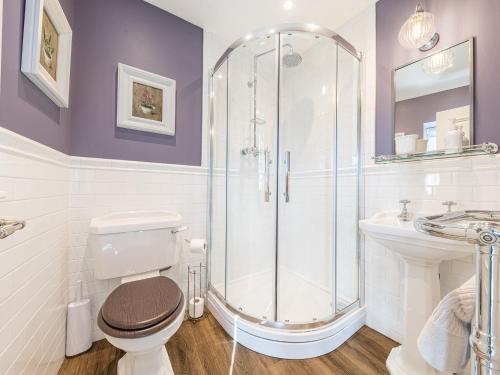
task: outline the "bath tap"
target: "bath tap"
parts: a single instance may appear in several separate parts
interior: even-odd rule
[[[411,216],[407,208],[407,204],[411,203],[411,201],[409,200],[403,199],[405,200],[400,200],[400,203],[404,205],[403,206],[401,213],[398,215],[398,219],[405,222],[408,221],[410,221],[410,216]]]

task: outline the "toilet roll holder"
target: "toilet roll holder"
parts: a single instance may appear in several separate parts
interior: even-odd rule
[[[187,318],[192,321],[198,321],[204,318],[204,304],[203,281],[203,273],[205,273],[205,279],[206,277],[206,266],[201,262],[197,265],[188,265],[187,300]],[[171,233],[175,235],[180,232],[188,230],[189,226],[179,226],[171,230]],[[191,245],[192,240],[184,238],[184,241]],[[204,254],[206,250],[206,243],[202,251]]]
[[[202,279],[203,281],[203,272],[206,272],[206,267],[200,261],[199,265],[194,266],[190,265],[188,267],[188,273],[187,296],[188,303],[187,315],[188,319],[195,322],[203,319],[205,315],[204,310],[204,301]]]

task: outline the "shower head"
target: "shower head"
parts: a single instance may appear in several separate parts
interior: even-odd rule
[[[296,67],[301,64],[302,60],[302,56],[298,53],[294,52],[293,48],[291,44],[287,43],[287,44],[283,45],[283,48],[288,47],[289,51],[283,55],[282,61],[284,66],[291,68]]]

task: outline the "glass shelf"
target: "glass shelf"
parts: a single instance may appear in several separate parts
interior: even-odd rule
[[[498,153],[498,145],[494,143],[481,143],[483,144],[468,146],[464,146],[461,151],[449,150],[439,150],[427,152],[395,155],[382,155],[373,157],[375,163],[379,163],[408,162],[422,160],[439,159],[461,157],[479,155],[486,155]]]

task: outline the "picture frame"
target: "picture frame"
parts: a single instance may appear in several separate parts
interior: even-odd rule
[[[117,127],[173,136],[175,132],[176,83],[175,80],[120,63],[119,62],[118,68],[117,103]]]
[[[62,108],[68,108],[69,104],[70,70],[71,66],[72,32],[70,25],[58,0],[26,0],[24,26],[21,71],[57,105]]]

